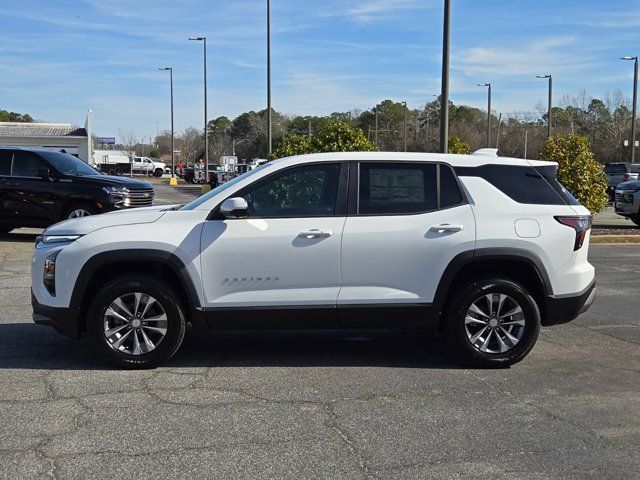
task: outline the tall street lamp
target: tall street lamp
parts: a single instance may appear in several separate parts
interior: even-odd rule
[[[189,37],[189,41],[203,41],[204,51],[204,126],[205,148],[205,157],[204,161],[205,171],[205,182],[209,182],[209,165],[208,142],[208,137],[207,133],[208,121],[207,96],[207,39],[203,35],[198,37]]]
[[[442,67],[441,94],[440,125],[440,153],[448,153],[449,93],[449,72],[450,56],[449,52],[450,48],[450,0],[444,0],[443,44]]]
[[[404,152],[407,152],[407,110],[408,110],[406,101],[403,101],[404,109],[404,119],[403,123],[404,139]]]
[[[552,75],[537,75],[536,78],[543,79],[548,79],[548,117],[547,122],[548,132],[547,137],[550,138],[552,129],[552,102],[553,82]]]
[[[491,115],[492,93],[492,87],[491,83],[486,83],[482,84],[478,84],[478,86],[483,87],[488,87],[488,97],[487,118],[487,148],[490,148],[491,144]]]
[[[172,164],[170,185],[177,185],[177,181],[175,177],[175,160],[174,137],[174,112],[173,89],[173,67],[162,67],[158,70],[165,71],[169,71],[170,75],[170,96],[171,128],[171,160]]]
[[[270,22],[270,0],[267,0],[267,125],[268,147],[268,155],[271,156],[272,152],[272,127],[271,104],[271,44],[270,39],[271,35]]]
[[[631,163],[635,163],[635,151],[636,129],[637,107],[638,85],[638,56],[626,56],[621,58],[621,60],[634,61],[634,77],[633,100],[632,115],[631,138]]]

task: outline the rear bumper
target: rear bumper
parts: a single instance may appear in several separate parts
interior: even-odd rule
[[[80,338],[81,332],[77,316],[71,308],[67,308],[51,307],[39,304],[32,292],[31,300],[33,311],[32,318],[35,323],[41,325],[50,326],[63,335],[73,338]]]
[[[597,291],[595,278],[586,289],[579,293],[574,295],[548,296],[545,299],[545,314],[541,324],[544,326],[549,326],[567,323],[575,319],[581,314],[587,311],[594,301]]]

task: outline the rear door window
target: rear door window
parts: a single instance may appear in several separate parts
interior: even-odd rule
[[[377,163],[361,163],[360,168],[358,200],[358,213],[362,215],[379,215],[412,214],[437,210],[437,178],[436,171],[437,165],[433,164],[401,163],[391,163],[387,164],[375,162]]]
[[[16,151],[14,154],[12,170],[12,176],[31,177],[37,177],[37,170],[44,168],[48,168],[48,165],[35,153],[27,151]]]
[[[12,151],[8,150],[0,150],[0,176],[9,176],[11,171]]]

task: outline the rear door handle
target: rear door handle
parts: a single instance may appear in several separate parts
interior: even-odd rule
[[[310,238],[323,238],[332,236],[333,232],[332,231],[315,229],[309,229],[311,230],[301,232],[299,233],[299,237]]]
[[[463,230],[464,229],[463,225],[446,224],[442,224],[440,225],[434,226],[430,228],[431,233],[432,232],[438,233],[451,232],[459,232]]]

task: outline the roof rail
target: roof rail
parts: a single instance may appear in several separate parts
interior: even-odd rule
[[[472,153],[472,155],[476,155],[487,156],[498,157],[498,149],[490,148],[482,148]]]

